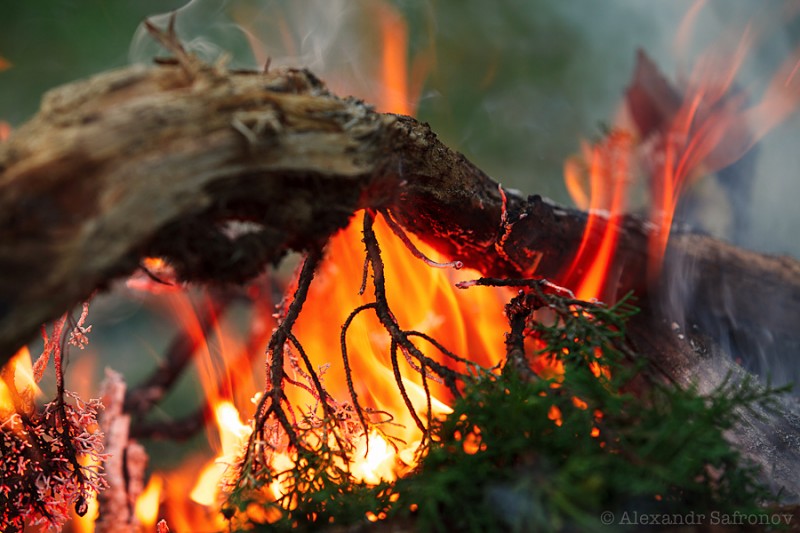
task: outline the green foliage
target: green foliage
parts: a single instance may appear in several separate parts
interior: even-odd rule
[[[757,512],[769,493],[756,481],[756,470],[744,463],[723,437],[737,420],[737,411],[755,403],[766,404],[775,394],[752,383],[727,382],[711,395],[650,382],[641,387],[641,368],[637,368],[624,345],[624,322],[635,310],[624,302],[610,308],[539,293],[541,308],[527,325],[525,335],[545,347],[529,357],[563,363],[563,375],[550,380],[522,376],[508,365],[502,375],[478,368],[448,417],[433,421],[423,460],[413,475],[374,488],[354,481],[341,466],[340,453],[326,445],[315,451],[301,451],[297,468],[277,476],[290,476],[296,490],[273,506],[283,517],[269,530],[361,523],[366,513],[414,520],[419,531],[513,531],[610,530],[599,521],[602,510],[665,513],[717,511]],[[247,500],[239,498],[239,508],[247,508]],[[275,478],[264,478],[262,487]]]
[[[577,312],[562,300],[557,311],[559,318],[550,325],[532,322],[533,334],[547,342],[546,356],[557,353],[564,366],[563,380],[530,380],[508,371],[499,376],[485,373],[467,385],[464,397],[455,402],[453,414],[435,423],[432,442],[416,476],[398,481],[396,489],[400,494],[398,510],[416,502],[420,531],[542,531],[610,529],[599,521],[602,510],[671,513],[709,510],[758,512],[758,502],[768,494],[756,481],[756,472],[743,462],[722,435],[737,421],[736,409],[767,400],[772,396],[751,383],[727,383],[711,395],[654,384],[635,394],[627,392],[637,371],[626,364],[621,325],[632,310],[623,303],[611,309],[595,306]],[[603,365],[611,370],[596,376],[599,349]],[[549,416],[556,408],[560,413],[560,426]]]

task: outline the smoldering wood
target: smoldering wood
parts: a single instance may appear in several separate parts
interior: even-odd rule
[[[331,95],[320,81],[307,71],[233,72],[186,57],[179,65],[136,66],[103,74],[53,90],[44,98],[40,112],[0,147],[0,364],[35,336],[38,327],[137,268],[143,256],[164,256],[185,280],[207,283],[242,282],[293,251],[317,250],[361,208],[387,209],[401,226],[450,257],[491,277],[543,277],[555,280],[574,257],[586,225],[587,213],[559,206],[543,198],[505,190],[462,155],[443,145],[429,127],[409,117],[378,113],[363,102]],[[800,318],[800,263],[791,259],[759,255],[705,236],[677,233],[671,240],[669,255],[680,258],[682,288],[692,291],[708,310],[753,330],[768,328],[774,335],[794,339]],[[671,276],[663,276],[658,284],[648,284],[648,225],[632,216],[598,224],[589,239],[599,240],[605,225],[612,224],[619,237],[619,250],[610,269],[619,295],[634,290],[641,306],[656,314],[665,300],[656,295],[672,293]],[[703,368],[695,351],[681,345],[671,351],[677,362],[664,372],[677,380],[677,368]],[[671,334],[657,321],[643,330],[645,339]],[[795,439],[800,433],[800,423],[786,415],[785,432]],[[658,349],[645,354],[657,361]],[[776,305],[781,313],[765,313]]]
[[[237,282],[250,278],[291,251],[319,247],[360,208],[387,208],[400,224],[447,255],[491,277],[539,276],[555,280],[574,255],[585,227],[586,214],[533,195],[527,198],[507,189],[506,223],[498,184],[460,154],[443,145],[429,127],[409,117],[377,113],[363,102],[335,97],[307,71],[233,72],[193,61],[187,65],[137,66],[111,72],[50,91],[43,100],[41,111],[0,146],[0,362],[4,362],[47,321],[136,269],[144,256],[165,256],[184,279],[206,283]],[[792,335],[800,314],[800,268],[797,261],[752,253],[702,235],[673,235],[670,252],[692,267],[683,280],[706,298],[708,307],[733,312],[738,323],[761,324],[765,308],[783,301],[781,314],[769,318],[770,331]],[[653,292],[646,279],[648,225],[632,216],[614,222],[621,242],[612,270],[619,294],[634,290],[642,299]],[[719,278],[726,277],[725,303],[718,302]],[[591,239],[599,239],[605,224],[600,223]],[[232,221],[247,222],[234,231]]]

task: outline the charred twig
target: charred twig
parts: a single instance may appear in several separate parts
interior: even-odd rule
[[[536,289],[546,289],[550,292],[572,298],[572,302],[577,303],[582,301],[575,299],[573,292],[567,288],[560,286],[545,279],[493,278],[484,278],[486,277],[473,280],[464,281],[456,283],[456,288],[465,289],[474,286],[513,287]]]
[[[417,414],[406,390],[400,370],[397,353],[398,349],[398,343],[392,338],[390,349],[390,354],[392,367],[395,380],[403,400],[416,425],[424,435],[427,431],[426,427]]]
[[[126,394],[124,410],[131,415],[138,416],[144,415],[155,405],[159,403],[187,368],[201,342],[201,337],[188,331],[181,331],[175,336],[170,344],[162,361],[146,380],[134,388],[130,389]],[[226,310],[230,301],[230,296],[209,296],[208,306],[202,306],[197,313],[197,319],[200,331],[206,336],[212,326]]]
[[[211,410],[205,405],[199,408],[192,413],[177,420],[152,422],[142,422],[135,424],[131,427],[130,434],[132,438],[139,439],[166,440],[182,441],[191,438],[204,428],[211,417]]]
[[[363,232],[365,245],[372,269],[374,278],[376,313],[381,323],[393,339],[397,342],[400,349],[406,350],[422,365],[428,366],[434,372],[443,379],[444,383],[454,396],[459,396],[459,392],[457,384],[463,375],[425,356],[409,339],[408,333],[402,330],[391,312],[386,296],[384,268],[379,245],[373,229],[374,213],[366,210],[364,216]]]
[[[525,353],[525,330],[529,319],[534,310],[531,305],[529,295],[521,292],[507,304],[505,310],[510,326],[510,331],[506,337],[506,359],[503,370],[512,369],[527,380],[536,379],[536,375],[532,370]]]
[[[54,406],[64,434],[63,445],[65,449],[63,454],[68,460],[72,468],[72,474],[81,493],[80,497],[75,503],[75,512],[80,516],[84,516],[88,510],[88,503],[85,498],[85,494],[88,494],[88,481],[84,473],[85,467],[79,460],[79,454],[74,441],[76,428],[70,422],[66,404],[66,391],[64,379],[64,365],[68,355],[68,346],[79,346],[82,350],[86,342],[85,334],[90,330],[92,326],[84,327],[84,323],[88,314],[88,303],[84,302],[79,320],[75,321],[71,314],[67,313],[66,320],[71,326],[68,331],[62,331],[59,327],[60,339],[60,347],[53,352],[57,391]]]
[[[273,414],[285,432],[291,446],[296,447],[300,444],[294,426],[289,420],[282,406],[288,401],[283,390],[284,374],[284,351],[293,326],[299,315],[308,294],[308,290],[313,279],[316,268],[321,260],[323,254],[319,248],[308,253],[298,277],[296,289],[291,302],[288,306],[282,320],[273,333],[268,346],[268,353],[270,357],[267,381],[267,391],[261,398],[257,406],[254,425],[254,431],[249,440],[246,455],[252,460],[255,452],[257,443],[264,433],[267,420]]]
[[[368,435],[368,426],[362,410],[359,405],[357,395],[353,384],[352,373],[347,352],[346,338],[346,334],[352,322],[359,313],[368,309],[376,309],[378,304],[372,303],[360,306],[353,310],[342,325],[340,340],[341,354],[343,362],[348,390],[355,410],[365,434]]]
[[[458,260],[447,262],[440,262],[434,261],[421,252],[410,239],[400,226],[391,216],[389,210],[379,210],[387,224],[392,231],[403,243],[410,252],[417,258],[423,261],[429,266],[437,268],[452,268],[459,269],[463,268],[463,262]]]

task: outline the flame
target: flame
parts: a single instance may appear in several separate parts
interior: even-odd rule
[[[480,277],[477,272],[434,269],[413,257],[401,242],[381,219],[376,219],[375,232],[381,245],[386,274],[387,299],[398,322],[405,329],[414,329],[436,338],[450,350],[487,367],[495,366],[503,356],[502,343],[498,342],[498,333],[506,328],[502,307],[504,291],[458,291],[453,287],[456,281]],[[324,384],[337,399],[347,399],[346,376],[338,354],[329,347],[339,345],[340,328],[352,310],[371,301],[370,294],[358,295],[363,269],[364,253],[359,223],[355,222],[330,240],[328,258],[320,268],[312,286],[302,314],[295,326],[296,335],[309,354],[319,354],[315,365],[326,368],[323,376]],[[390,340],[375,316],[363,312],[352,323],[346,337],[354,385],[362,406],[394,415],[394,422],[404,426],[395,436],[408,443],[418,441],[421,436],[397,391],[389,353]],[[411,401],[419,412],[427,407],[420,375],[401,359],[401,373]],[[443,385],[428,380],[433,399],[432,408],[434,415],[448,412],[449,394]],[[295,406],[309,404],[309,396],[292,389],[290,399]],[[419,344],[426,354],[448,364],[430,345]],[[439,258],[433,250],[421,243],[416,243],[423,253]]]
[[[237,3],[231,10],[231,17],[246,39],[258,65],[303,65],[309,67],[338,93],[353,95],[374,103],[379,111],[408,115],[413,115],[426,75],[432,70],[436,56],[431,45],[410,54],[408,24],[402,12],[391,2],[384,0],[357,0],[345,3],[329,2],[321,9],[311,10],[289,3],[274,10],[267,12],[255,4]],[[432,42],[433,22],[428,21],[428,40]]]
[[[23,347],[14,355],[2,369],[3,376],[13,376],[14,385],[19,395],[27,397],[34,397],[40,395],[41,391],[36,382],[34,375],[32,362],[30,353],[27,347]],[[0,414],[7,413],[13,413],[15,409],[14,401],[12,393],[5,381],[0,379]]]
[[[735,40],[724,39],[700,55],[681,91],[676,109],[653,131],[639,131],[640,138],[633,135],[629,117],[621,112],[611,133],[594,145],[582,144],[582,155],[569,158],[564,165],[565,186],[578,207],[589,210],[585,231],[576,255],[563,276],[562,283],[573,289],[579,298],[613,300],[615,295],[614,260],[618,236],[617,223],[627,210],[637,169],[645,173],[650,195],[649,219],[654,229],[649,235],[648,274],[652,279],[660,272],[677,206],[684,191],[701,177],[720,170],[736,162],[765,135],[797,110],[800,100],[800,46],[790,55],[776,73],[757,103],[749,105],[744,91],[737,90],[736,78],[754,42],[766,31],[751,22]],[[707,3],[700,1],[688,12],[678,32],[679,40],[677,49],[682,50],[701,10]]]
[[[408,96],[407,61],[406,55],[407,45],[407,28],[405,20],[395,8],[389,4],[378,4],[378,20],[381,28],[382,42],[382,50],[381,77],[384,87],[378,107],[379,110],[408,115],[413,113]]]
[[[588,169],[582,168],[577,160],[571,158],[565,165],[565,174],[569,190],[580,207],[588,208],[589,214],[584,233],[576,255],[567,271],[564,284],[569,287],[575,287],[574,292],[578,298],[586,300],[612,295],[614,287],[608,284],[609,267],[615,252],[618,235],[614,228],[627,209],[628,186],[630,182],[631,137],[623,132],[617,130],[595,146],[583,145],[584,159],[590,162]],[[585,192],[586,186],[582,183],[588,180],[589,192]],[[597,239],[598,232],[601,236]]]
[[[182,287],[163,287],[150,277],[140,276],[129,281],[129,286],[158,294],[168,302],[170,316],[177,316],[196,347],[195,361],[209,411],[213,412],[219,429],[208,436],[218,455],[204,466],[198,479],[196,466],[164,474],[165,517],[175,531],[225,526],[216,512],[219,505],[219,485],[227,464],[234,461],[251,429],[238,414],[252,410],[249,400],[264,384],[253,378],[252,360],[262,358],[273,320],[251,325],[251,339],[243,341],[235,328],[212,316],[207,336],[196,313],[208,302],[193,303]],[[433,269],[412,257],[403,244],[380,222],[375,229],[383,249],[390,305],[403,327],[429,333],[455,352],[488,366],[499,363],[503,350],[496,333],[505,329],[501,297],[491,290],[455,291],[454,282],[479,276],[478,272],[455,274]],[[411,464],[421,436],[398,392],[389,358],[389,340],[375,317],[359,316],[348,333],[347,340],[361,406],[393,416],[390,436],[376,431],[356,437],[354,461],[349,467],[355,477],[371,483],[396,478],[398,469]],[[317,368],[329,393],[339,401],[350,401],[338,348],[340,329],[350,311],[368,300],[357,293],[365,257],[358,222],[333,238],[328,249],[328,257],[317,275],[295,332]],[[370,2],[366,11],[377,33],[373,48],[380,51],[367,57],[364,79],[373,80],[372,93],[362,95],[383,111],[412,115],[425,76],[432,62],[430,49],[415,57],[410,75],[408,67],[408,26],[398,9],[388,2]],[[443,386],[427,380],[433,396],[429,401],[417,371],[405,367],[401,378],[413,407],[423,418],[430,404],[431,417],[449,413],[449,395]],[[268,64],[267,49],[259,38],[259,24],[266,23],[263,14],[241,7],[233,12],[234,21],[243,29],[258,62]],[[285,50],[302,51],[304,44],[296,41],[297,34],[282,20],[277,25]],[[291,403],[298,409],[314,404],[313,398],[294,387],[286,388]],[[147,259],[146,268],[160,279],[172,280],[168,266],[157,260]],[[278,471],[288,470],[294,463],[290,455],[275,452],[272,465]],[[284,492],[278,481],[270,489],[276,498]],[[423,352],[438,357],[433,346],[423,345]],[[338,74],[321,72],[334,85]],[[287,363],[286,374],[296,377],[294,368]],[[426,254],[437,256],[423,245],[418,245]],[[338,88],[358,95],[359,89]],[[192,502],[181,501],[189,491]],[[466,325],[486,321],[480,328]],[[286,15],[299,15],[289,8]]]
[[[162,476],[157,473],[151,476],[145,489],[137,499],[135,506],[135,515],[141,525],[145,530],[149,531],[153,530],[158,519],[159,513],[160,502],[164,485],[164,480]]]
[[[235,463],[252,431],[250,426],[242,423],[239,412],[234,404],[228,401],[223,401],[215,406],[215,414],[219,435],[221,451],[213,463],[209,464],[203,471],[190,495],[191,500],[206,506],[211,506],[219,501],[220,489],[220,484],[228,468]]]
[[[264,386],[257,378],[260,374],[253,366],[262,356],[273,322],[267,305],[258,301],[259,291],[254,286],[250,292],[254,300],[246,339],[239,333],[232,320],[223,320],[220,316],[220,306],[212,301],[208,294],[191,294],[183,289],[160,294],[159,301],[164,302],[165,312],[176,319],[194,347],[194,363],[203,392],[203,398],[216,423],[216,429],[208,427],[209,442],[216,453],[216,458],[197,456],[188,460],[175,470],[156,473],[163,487],[161,508],[156,504],[156,515],[165,517],[173,531],[224,530],[227,524],[219,511],[221,495],[220,483],[229,465],[235,461],[250,433],[250,426],[242,422],[237,406],[251,406],[250,398]],[[141,495],[136,504],[152,511],[151,504],[145,502],[146,495]]]
[[[395,479],[394,463],[396,459],[394,450],[390,445],[377,431],[373,430],[368,435],[369,446],[367,447],[367,439],[361,439],[354,456],[358,458],[352,466],[351,472],[355,479],[372,484],[378,484],[381,480],[390,481]]]
[[[196,312],[208,302],[194,303],[183,291],[164,293],[170,311],[197,343],[196,363],[206,399],[214,414],[218,432],[209,438],[218,455],[199,469],[196,460],[174,472],[163,474],[163,508],[158,512],[156,488],[140,497],[137,507],[142,509],[142,522],[152,523],[160,513],[176,531],[226,527],[219,510],[220,484],[229,465],[236,461],[252,430],[239,414],[248,403],[241,398],[264,388],[252,378],[251,359],[240,355],[254,349],[262,355],[270,328],[260,327],[257,342],[243,342],[234,328],[214,316],[206,336]],[[387,297],[398,322],[406,329],[413,329],[433,336],[451,350],[487,367],[499,364],[504,353],[497,334],[507,326],[501,309],[508,293],[500,290],[456,290],[455,282],[480,276],[477,272],[435,269],[415,258],[380,218],[374,227],[379,240],[387,278]],[[389,354],[389,339],[375,317],[363,315],[354,320],[347,338],[352,373],[361,406],[391,417],[392,425],[355,438],[350,471],[355,478],[370,483],[393,480],[414,465],[416,448],[422,438],[397,388]],[[369,295],[359,295],[364,253],[358,215],[351,225],[330,240],[327,257],[314,279],[304,309],[293,330],[318,371],[326,389],[337,401],[349,402],[347,382],[338,347],[341,327],[351,311],[370,300]],[[411,403],[423,420],[429,405],[419,373],[401,359],[401,377]],[[444,386],[429,380],[431,416],[449,414],[450,395]],[[286,387],[288,399],[297,410],[316,403],[303,388]],[[271,463],[277,473],[293,467],[292,456],[276,452]],[[426,354],[444,364],[449,364],[431,345],[419,344]],[[276,499],[286,492],[277,479],[269,488]],[[439,255],[420,242],[417,248],[437,260]],[[297,378],[296,369],[287,362],[287,374]],[[191,502],[184,501],[188,492]]]
[[[754,41],[753,31],[745,31],[732,54],[714,48],[702,56],[695,66],[684,94],[682,106],[672,121],[663,140],[663,158],[659,158],[654,168],[653,204],[650,219],[659,230],[653,234],[650,244],[651,274],[658,273],[665,252],[676,207],[683,192],[701,176],[718,171],[736,162],[765,135],[794,113],[800,103],[800,82],[796,75],[800,52],[800,48],[795,50],[774,76],[759,102],[749,107],[743,95],[735,92],[734,85],[737,73]]]

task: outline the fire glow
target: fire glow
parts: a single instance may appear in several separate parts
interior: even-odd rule
[[[503,343],[498,341],[507,326],[501,308],[509,295],[503,290],[459,290],[454,287],[457,281],[479,277],[477,272],[466,270],[456,272],[432,268],[413,256],[384,223],[375,227],[380,242],[387,275],[387,294],[399,323],[434,337],[454,352],[467,354],[478,364],[491,368],[501,362],[504,352]],[[383,417],[390,416],[391,422],[385,432],[392,436],[391,442],[375,430],[369,433],[369,451],[363,434],[355,436],[351,463],[348,467],[354,479],[371,484],[393,480],[414,465],[416,449],[422,437],[397,390],[389,355],[389,338],[374,316],[363,316],[353,321],[347,339],[355,385],[362,407]],[[158,474],[152,488],[140,499],[139,520],[151,524],[154,516],[164,517],[177,530],[194,530],[207,526],[225,527],[220,515],[213,516],[223,496],[219,486],[230,465],[235,462],[253,428],[241,421],[241,414],[252,410],[252,406],[242,402],[235,403],[228,392],[220,391],[217,383],[226,379],[216,374],[209,360],[207,341],[203,341],[198,353],[204,387],[216,420],[218,456],[207,463],[198,478],[196,467]],[[316,275],[302,314],[293,329],[317,368],[326,389],[336,400],[348,398],[345,373],[337,348],[342,325],[352,310],[368,301],[368,296],[359,294],[364,252],[357,215],[353,224],[335,236],[329,244],[327,258]],[[402,378],[410,399],[420,416],[426,409],[426,398],[419,373],[406,364],[402,371]],[[450,395],[444,386],[429,380],[433,416],[449,414]],[[303,388],[287,386],[286,391],[290,404],[299,408],[316,405],[316,398]],[[218,323],[214,335],[219,345],[231,348],[242,344],[231,330]],[[197,328],[192,309],[180,297],[172,307],[187,315],[181,320],[191,329]],[[290,455],[275,453],[272,466],[278,471],[290,469],[294,461]],[[260,388],[252,381],[245,387],[236,387],[237,398],[255,395]],[[177,478],[192,475],[196,480],[188,491],[178,490],[177,485],[186,486]],[[209,512],[173,500],[184,496],[191,491],[191,499]],[[233,350],[222,354],[221,361],[237,361]],[[434,251],[419,242],[418,247],[431,257],[437,257]],[[286,372],[298,381],[297,368],[287,365]],[[159,514],[157,504],[164,497],[166,514]],[[276,498],[284,489],[278,484],[270,487]],[[223,374],[251,372],[249,368],[240,368],[236,373],[223,368]]]
[[[716,55],[699,62],[689,81],[680,106],[657,143],[660,157],[644,170],[651,182],[650,219],[655,228],[650,243],[653,276],[659,271],[680,194],[703,172],[713,172],[731,163],[798,106],[797,57],[790,58],[775,77],[760,103],[746,109],[741,99],[725,101],[746,44],[744,37],[729,69],[718,73],[708,67],[721,64]],[[253,409],[248,401],[263,389],[252,375],[251,360],[241,355],[253,349],[262,354],[269,331],[264,322],[252,327],[263,328],[255,343],[243,342],[233,329],[213,319],[213,335],[226,366],[220,370],[193,308],[180,293],[168,293],[170,304],[198,346],[198,365],[208,406],[216,423],[216,433],[210,437],[217,454],[214,459],[189,461],[175,471],[152,474],[146,491],[135,504],[140,524],[152,529],[158,518],[165,518],[177,532],[225,528],[225,522],[217,512],[223,496],[221,487],[253,430],[242,418]],[[481,277],[479,272],[435,270],[414,257],[379,218],[376,229],[387,274],[387,295],[398,323],[431,336],[452,351],[488,368],[501,364],[504,354],[502,339],[508,325],[501,311],[509,293],[498,290],[455,290],[455,282]],[[616,252],[616,224],[627,213],[635,169],[643,170],[636,135],[625,133],[627,117],[603,142],[582,145],[582,156],[565,163],[567,186],[579,207],[590,212],[584,237],[561,281],[581,299],[614,299],[613,273],[609,272]],[[346,337],[356,389],[361,405],[374,414],[388,417],[390,441],[375,430],[355,437],[350,471],[354,479],[372,484],[392,480],[414,466],[415,452],[422,436],[397,389],[390,359],[390,339],[375,316],[354,319]],[[338,357],[341,327],[353,310],[371,301],[358,290],[364,267],[364,251],[358,213],[349,227],[333,237],[294,330],[332,397],[346,402],[348,377]],[[381,5],[379,21],[383,37],[381,77],[386,91],[377,97],[381,110],[406,114],[413,113],[406,66],[407,27],[395,9]],[[426,416],[427,398],[419,372],[407,364],[401,377],[416,412]],[[443,384],[429,382],[433,417],[447,415],[452,398]],[[288,403],[323,414],[316,397],[301,387],[287,388]],[[27,379],[31,357],[20,354],[13,360],[18,379]],[[294,459],[288,454],[275,453],[273,465],[277,471],[290,469]],[[558,375],[559,368],[538,367],[533,366],[543,378]],[[548,416],[559,427],[562,415],[555,406]],[[437,253],[419,242],[415,245],[425,254],[436,259]],[[298,367],[286,365],[285,372],[299,382]],[[277,499],[285,490],[278,482],[269,487]],[[14,407],[7,404],[0,381],[0,409]],[[575,407],[586,409],[585,403],[574,397]],[[597,362],[597,375],[605,371]]]
[[[766,30],[749,24],[738,37],[730,34],[700,55],[674,102],[656,102],[664,116],[654,120],[650,111],[631,109],[631,100],[624,104],[610,133],[596,144],[582,143],[582,154],[565,161],[564,173],[567,189],[578,207],[590,212],[579,249],[561,281],[582,299],[597,298],[607,302],[614,302],[616,281],[612,271],[618,235],[617,227],[629,208],[636,185],[647,187],[649,195],[648,217],[653,229],[649,237],[648,277],[653,281],[659,277],[679,200],[687,189],[700,178],[734,164],[765,135],[794,113],[800,103],[800,49],[795,49],[777,70],[757,103],[748,106],[746,93],[736,87],[737,75],[754,43]],[[687,14],[678,33],[677,49],[685,48],[704,3],[698,1]],[[786,16],[796,14],[796,7],[787,7]],[[657,84],[662,81],[650,79],[641,82]]]

